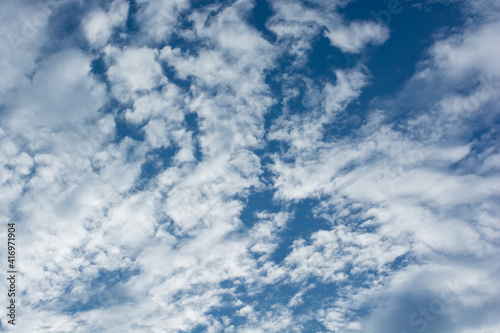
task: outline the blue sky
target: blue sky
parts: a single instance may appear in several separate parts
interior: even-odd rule
[[[496,0],[379,0],[244,0],[234,1],[140,0],[85,1],[67,0],[18,1],[8,0],[0,2],[0,183],[0,219],[4,225],[14,220],[18,226],[18,319],[14,328],[1,313],[1,332],[187,332],[496,333],[500,331],[500,218],[499,90],[500,86],[500,2]],[[7,294],[1,292],[1,304],[8,304]],[[6,239],[6,227],[0,233]]]

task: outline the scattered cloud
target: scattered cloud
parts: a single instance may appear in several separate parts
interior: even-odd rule
[[[108,1],[103,3],[54,0],[40,3],[4,1],[0,5],[0,69],[0,141],[1,222],[17,222],[18,272],[18,330],[29,332],[309,332],[498,332],[498,289],[500,165],[498,134],[499,79],[498,1],[428,3],[425,11],[449,10],[462,19],[437,23],[428,18],[428,28],[419,30],[415,6],[404,6],[404,11],[388,25],[369,20],[372,4],[347,1],[235,1],[210,3],[182,1]],[[405,78],[383,80],[373,68],[386,66],[389,42],[404,45],[395,29],[420,37],[418,61],[395,58],[389,66],[415,68]],[[0,330],[12,330],[4,315]],[[9,302],[3,292],[0,301]]]

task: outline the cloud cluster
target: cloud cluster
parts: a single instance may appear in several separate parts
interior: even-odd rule
[[[244,0],[208,4],[192,1],[109,1],[102,4],[55,0],[36,4],[26,1],[0,3],[0,31],[6,42],[0,44],[0,140],[1,222],[18,222],[19,304],[18,332],[308,332],[498,332],[498,289],[500,165],[498,113],[500,83],[498,1],[460,2],[461,16],[478,18],[447,34],[435,34],[412,75],[390,95],[371,97],[371,102],[360,104],[370,86],[376,84],[367,61],[371,47],[381,49],[390,36],[390,28],[370,19],[350,19],[344,14],[351,1],[269,1],[263,28],[250,23],[264,2]],[[363,55],[347,67],[324,68],[322,77],[312,75],[310,59],[319,39],[341,53]],[[69,24],[68,17],[78,19],[79,24]]]

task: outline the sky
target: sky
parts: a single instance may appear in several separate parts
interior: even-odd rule
[[[8,279],[2,278],[0,332],[143,333],[175,332],[246,333],[272,332],[363,333],[500,333],[500,0],[129,0],[4,0],[0,2],[0,227],[2,270],[7,278],[7,224],[16,222],[16,326],[7,323]]]

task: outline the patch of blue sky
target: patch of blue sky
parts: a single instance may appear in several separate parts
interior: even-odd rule
[[[110,91],[110,87],[106,72],[108,68],[107,67],[103,56],[96,56],[92,61],[90,67],[91,65],[91,73],[97,77],[102,82],[106,84],[106,87],[108,92]]]
[[[136,0],[130,0],[128,1],[129,7],[126,22],[126,28],[128,33],[130,34],[134,34],[138,32],[139,30],[139,25],[136,20],[135,16],[138,10],[138,6],[139,6]]]
[[[280,204],[273,199],[274,191],[268,190],[261,191],[253,191],[254,193],[249,194],[244,200],[245,204],[240,214],[240,218],[243,223],[249,228],[253,226],[257,219],[256,214],[260,211],[265,211],[274,213],[281,211],[282,208]]]
[[[313,233],[319,230],[328,230],[331,228],[331,224],[326,220],[318,216],[313,213],[313,208],[317,206],[321,199],[316,199],[308,198],[292,204],[288,207],[294,214],[280,235],[280,242],[277,248],[271,255],[270,259],[276,263],[282,262],[291,251],[293,243],[300,238],[306,239]]]
[[[91,281],[88,285],[89,294],[85,295],[85,299],[76,299],[72,296],[71,291],[74,285],[71,285],[66,288],[66,293],[61,299],[59,306],[63,307],[63,312],[72,313],[72,314],[84,311],[88,311],[96,309],[129,302],[134,301],[126,295],[126,290],[123,284],[132,277],[141,274],[138,269],[125,268],[111,271],[107,270],[99,270],[98,276]]]
[[[368,0],[350,2],[345,8],[340,10],[349,20],[367,20],[380,21],[390,29],[390,36],[388,40],[365,53],[366,65],[370,69],[371,84],[363,89],[357,103],[350,104],[345,110],[349,113],[354,113],[364,118],[373,102],[386,96],[393,96],[401,89],[403,85],[414,73],[419,61],[426,57],[426,52],[433,42],[435,34],[439,32],[443,33],[464,25],[463,18],[460,14],[459,4],[451,3],[446,4],[440,3],[423,4],[424,9],[410,1],[398,1],[402,7],[401,13],[393,14],[379,19],[379,14],[383,11],[388,13],[387,6],[384,2],[374,3]],[[412,106],[399,103],[397,107],[401,116],[408,115],[405,108]]]
[[[260,32],[263,37],[269,42],[272,43],[276,41],[276,35],[271,31],[267,28],[266,24],[269,18],[271,18],[273,14],[272,8],[270,4],[267,0],[256,0],[255,5],[252,11],[250,16],[248,18],[248,23]]]

